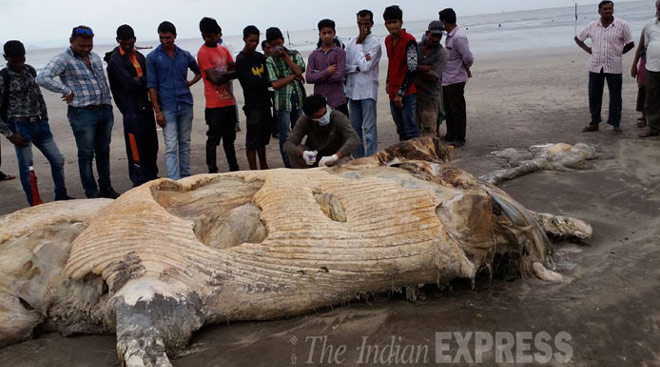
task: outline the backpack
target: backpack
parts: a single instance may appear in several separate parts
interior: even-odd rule
[[[2,76],[4,84],[3,87],[2,101],[0,101],[0,117],[4,122],[7,118],[9,103],[9,98],[10,78],[8,68],[3,68],[0,72],[0,76]],[[25,70],[35,78],[37,74],[35,69],[31,65],[24,64]]]

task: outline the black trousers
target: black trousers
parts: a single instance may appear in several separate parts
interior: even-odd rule
[[[647,70],[646,73],[646,91],[645,108],[644,108],[650,132],[653,133],[660,133],[660,72],[655,72]]]
[[[129,177],[135,187],[156,178],[158,174],[157,160],[158,146],[158,139],[156,131],[156,124],[153,112],[151,108],[141,108],[124,114],[123,115],[123,124],[129,172]]]
[[[236,105],[231,106],[205,109],[205,119],[208,126],[206,146],[206,162],[210,173],[214,173],[218,172],[216,153],[216,149],[222,139],[223,147],[230,171],[238,171],[239,167],[237,161],[234,144],[236,133],[235,129],[237,118],[237,114]]]
[[[619,127],[621,119],[622,103],[622,74],[613,74],[605,73],[601,71],[600,73],[589,72],[589,103],[591,118],[590,124],[599,124],[602,120],[601,115],[603,91],[605,81],[607,81],[608,88],[610,97],[608,123],[615,127]]]
[[[464,91],[466,83],[462,82],[445,86],[443,86],[443,101],[445,109],[445,114],[447,130],[447,139],[451,141],[465,142],[466,138],[466,103],[464,95]]]
[[[336,107],[335,110],[342,112],[346,117],[349,117],[349,114],[348,103],[346,103]]]

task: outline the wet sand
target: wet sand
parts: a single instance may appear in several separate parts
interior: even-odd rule
[[[478,57],[466,93],[468,108],[467,145],[455,151],[454,164],[476,175],[500,168],[503,162],[488,153],[508,147],[523,148],[533,144],[556,142],[598,144],[605,154],[594,162],[595,170],[535,173],[500,185],[531,210],[575,216],[593,225],[594,237],[581,245],[558,243],[555,259],[570,283],[552,286],[535,279],[508,281],[500,279],[479,279],[474,290],[460,281],[441,291],[426,286],[424,301],[410,302],[399,295],[382,295],[294,319],[209,326],[196,333],[188,349],[172,363],[176,366],[287,366],[305,364],[309,356],[311,336],[326,336],[330,346],[347,345],[341,366],[359,366],[359,348],[365,336],[368,344],[386,346],[394,335],[400,345],[429,345],[430,365],[434,364],[435,333],[447,331],[569,332],[573,358],[566,366],[660,366],[660,312],[657,306],[660,295],[660,192],[660,139],[638,140],[635,106],[636,83],[624,74],[623,136],[613,136],[605,123],[600,132],[585,134],[578,132],[588,122],[586,54],[577,48],[562,48]],[[1,349],[2,365],[57,366],[118,366],[114,336],[84,336],[68,338],[52,334]],[[75,143],[57,95],[47,95],[55,138],[67,158],[66,173],[71,196],[83,198],[75,156]],[[205,173],[204,146],[203,97],[201,83],[194,87],[196,104],[193,131],[192,173]],[[129,190],[120,116],[116,110],[112,150],[113,183],[118,191]],[[382,94],[378,104],[379,144],[382,149],[397,140],[387,101]],[[26,206],[18,180],[0,183],[1,214]],[[35,153],[41,191],[46,200],[53,199],[48,167],[40,153]],[[15,158],[6,139],[2,145],[4,172],[15,173]],[[270,167],[282,167],[276,141],[272,140],[268,150]],[[237,147],[240,167],[245,169],[244,131],[238,134]],[[220,147],[218,155],[221,171],[228,170]],[[484,365],[494,365],[494,353],[486,354]],[[626,55],[624,70],[630,66],[632,55]],[[319,351],[318,346],[313,360],[319,365]],[[162,136],[160,165],[162,169]]]

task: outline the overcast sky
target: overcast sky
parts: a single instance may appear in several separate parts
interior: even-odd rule
[[[199,36],[198,23],[202,16],[214,17],[219,21],[225,35],[240,34],[244,25],[255,24],[263,31],[267,26],[277,26],[284,30],[312,29],[321,18],[335,19],[339,27],[355,23],[355,13],[362,8],[374,11],[376,23],[380,21],[383,9],[388,5],[399,4],[404,12],[404,20],[424,20],[434,18],[441,8],[453,7],[460,16],[554,7],[573,6],[574,0],[409,0],[405,1],[369,0],[157,0],[113,0],[97,1],[45,0],[0,0],[0,42],[18,38],[29,46],[52,47],[68,44],[68,38],[72,27],[82,24],[92,27],[96,35],[97,42],[113,41],[117,26],[127,23],[134,27],[138,39],[151,40],[157,39],[156,28],[161,21],[169,20],[176,24],[179,38],[193,38]],[[577,0],[580,5],[597,4],[599,0]]]

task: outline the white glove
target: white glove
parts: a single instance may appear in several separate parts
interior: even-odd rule
[[[336,153],[331,156],[326,156],[321,158],[319,162],[319,167],[328,167],[332,165],[337,161],[339,160],[339,158]]]
[[[312,166],[316,161],[318,151],[304,151],[303,154],[303,158],[305,161],[307,165]]]

